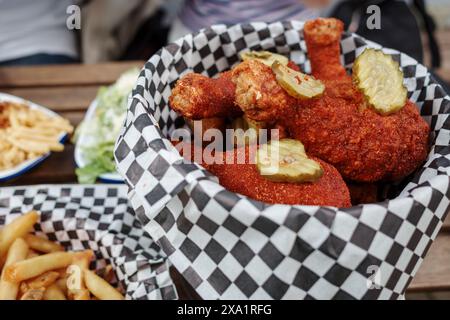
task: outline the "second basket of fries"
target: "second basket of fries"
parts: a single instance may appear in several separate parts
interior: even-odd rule
[[[150,237],[143,231],[128,205],[125,187],[100,185],[92,186],[80,186],[45,186],[6,188],[0,189],[0,300],[111,300],[134,299],[175,299],[177,295],[169,274],[166,258]]]

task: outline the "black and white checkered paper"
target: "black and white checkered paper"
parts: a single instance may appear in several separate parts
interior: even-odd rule
[[[142,228],[129,205],[126,186],[97,185],[93,186],[83,186],[73,185],[53,186],[47,185],[10,188],[0,188],[0,226],[10,223],[13,219],[30,210],[36,210],[40,212],[40,221],[35,227],[36,233],[61,244],[68,250],[76,251],[88,249],[92,249],[96,255],[91,268],[101,273],[107,264],[111,264],[115,271],[117,284],[126,294],[126,299],[177,299],[177,293],[170,277],[166,256]]]
[[[204,299],[402,299],[408,285],[416,273],[442,224],[449,206],[450,141],[449,98],[424,67],[411,58],[394,50],[383,49],[398,61],[403,70],[410,99],[417,103],[423,116],[432,128],[432,147],[426,162],[417,172],[397,187],[392,200],[344,209],[328,207],[268,205],[228,191],[221,186],[214,177],[197,164],[185,162],[166,139],[175,128],[183,125],[182,119],[168,107],[168,99],[176,80],[186,73],[195,72],[213,76],[237,64],[239,52],[246,50],[267,50],[284,54],[309,73],[310,67],[302,32],[303,22],[286,22],[269,24],[263,23],[242,24],[232,26],[218,25],[187,36],[163,48],[146,63],[141,73],[129,104],[126,122],[116,145],[115,155],[119,170],[130,188],[129,197],[138,217],[148,232],[168,255],[170,260]],[[349,70],[354,60],[367,46],[380,47],[353,34],[345,34],[342,39],[342,61]]]

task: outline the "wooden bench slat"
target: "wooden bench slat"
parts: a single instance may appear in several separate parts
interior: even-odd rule
[[[83,111],[73,111],[69,112],[59,112],[58,114],[67,119],[68,119],[73,126],[78,126],[80,122],[84,119],[85,115],[85,112]]]
[[[450,67],[446,68],[441,68],[436,71],[437,74],[445,81],[450,84]],[[448,59],[450,60],[450,53],[449,51],[449,55]]]
[[[69,87],[51,87],[47,88],[43,87],[35,88],[23,88],[15,89],[17,88],[0,89],[1,92],[17,96],[23,98],[51,109],[55,111],[63,111],[86,110],[95,98],[98,92],[99,86],[71,86]]]
[[[62,65],[44,66],[10,67],[4,67],[0,68],[0,88],[34,87],[51,86],[84,85],[99,85],[112,83],[125,71],[131,68],[136,67],[141,68],[145,61],[128,61],[126,62],[120,62],[91,65],[85,64]]]
[[[409,287],[407,291],[420,291],[443,290],[450,290],[450,234],[441,232],[433,243],[418,272]]]
[[[450,212],[447,216],[445,221],[444,222],[442,229],[446,231],[450,232]],[[450,261],[449,262],[450,264]]]

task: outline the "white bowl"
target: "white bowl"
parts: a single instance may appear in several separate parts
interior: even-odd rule
[[[9,169],[0,171],[0,183],[22,175],[30,170],[35,167],[46,159],[51,153],[50,152],[36,158],[25,161],[14,167]],[[59,116],[54,112],[40,105],[34,103],[30,101],[8,94],[0,93],[0,102],[5,101],[9,101],[28,105],[32,109],[39,110],[51,116]],[[68,135],[67,133],[62,133],[59,138],[59,141],[62,143],[67,139]]]

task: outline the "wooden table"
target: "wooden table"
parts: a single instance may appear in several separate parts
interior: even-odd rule
[[[99,87],[113,83],[122,72],[134,66],[142,67],[143,62],[128,62],[124,63],[113,63],[94,65],[82,65],[31,67],[0,68],[0,92],[8,93],[19,96],[50,108],[69,120],[76,126],[83,118],[86,110],[90,103],[95,97]],[[432,246],[416,277],[409,287],[409,291],[416,292],[450,290],[450,216],[446,221],[441,232]],[[68,143],[64,152],[52,154],[46,161],[36,168],[22,176],[8,182],[0,184],[0,186],[23,185],[53,183],[76,183],[76,177],[74,172],[75,166],[73,158],[73,146]],[[181,298],[198,298],[194,291],[176,271],[172,269],[172,275],[176,284]]]

